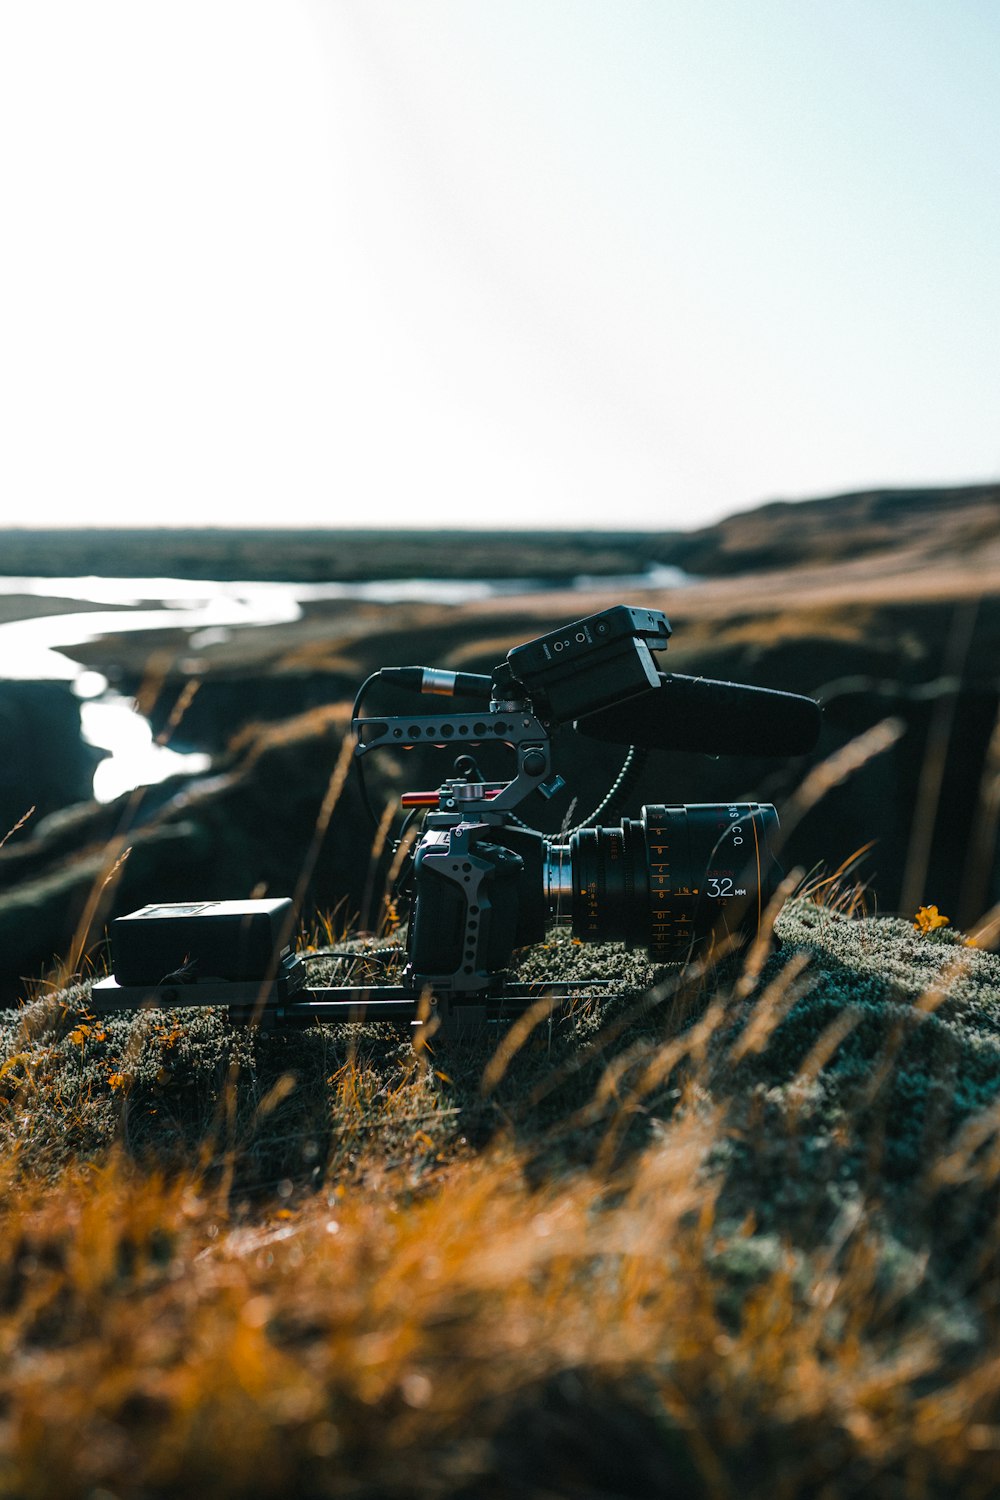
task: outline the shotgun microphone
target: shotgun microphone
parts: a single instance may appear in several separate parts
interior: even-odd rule
[[[580,733],[596,739],[642,747],[720,754],[791,756],[808,752],[816,743],[820,728],[820,707],[813,699],[790,693],[716,680],[659,672],[659,686],[634,695],[610,707],[577,719],[574,727]]]

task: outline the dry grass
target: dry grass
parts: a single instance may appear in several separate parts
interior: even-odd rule
[[[660,971],[614,947],[585,948],[557,935],[522,958],[524,978],[612,979],[612,998],[559,1012],[544,1002],[502,1037],[415,1053],[395,1032],[372,1026],[279,1035],[230,1029],[220,1013],[192,1010],[94,1019],[84,979],[34,1001],[0,1027],[0,1495],[35,1500],[144,1500],[177,1495],[336,1497],[705,1497],[924,1500],[995,1495],[1000,1431],[1000,962],[947,927],[868,917],[862,848],[832,873],[808,876],[777,922],[780,950],[763,940],[743,960]],[[899,727],[886,720],[816,767],[784,813],[785,832],[834,786],[894,743]],[[346,751],[332,769],[305,872],[325,835],[347,772]],[[347,946],[345,912],[318,922],[303,947]],[[105,861],[78,939],[82,953],[120,851]],[[373,876],[360,919],[378,928],[378,888]],[[336,960],[312,951],[315,977],[331,980]],[[389,825],[388,813],[371,852],[375,869]],[[995,909],[983,920],[981,942],[1000,925]]]
[[[930,933],[799,900],[780,919],[784,948],[735,972],[657,975],[615,949],[585,949],[560,939],[531,958],[553,973],[618,972],[633,996],[527,1028],[490,1069],[493,1044],[426,1056],[374,1027],[279,1036],[231,1032],[213,1012],[88,1020],[85,986],[33,1004],[6,1026],[0,1047],[0,1140],[5,1188],[0,1216],[0,1494],[34,1497],[208,1495],[397,1496],[991,1496],[995,1491],[1000,1399],[993,1345],[1000,1285],[1000,964],[944,929]]]

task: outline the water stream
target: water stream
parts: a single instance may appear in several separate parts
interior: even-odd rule
[[[149,723],[137,712],[134,700],[115,692],[100,673],[82,667],[69,653],[72,647],[111,633],[178,629],[193,631],[189,641],[194,650],[225,640],[234,629],[295,622],[308,602],[335,600],[384,603],[429,602],[452,606],[551,588],[551,581],[528,579],[397,579],[344,583],[234,582],[163,578],[124,579],[100,577],[45,578],[0,576],[0,595],[36,597],[43,612],[45,600],[57,598],[113,607],[37,615],[0,624],[0,679],[59,680],[71,683],[81,702],[82,731],[86,742],[107,752],[95,774],[94,795],[104,802],[136,786],[155,783],[180,770],[199,775],[210,767],[210,757],[197,753],[183,755],[155,743]],[[579,576],[567,586],[581,591],[597,587],[621,590],[682,587],[693,580],[679,569],[655,565],[643,574],[613,577]]]

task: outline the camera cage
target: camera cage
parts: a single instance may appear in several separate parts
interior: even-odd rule
[[[400,982],[325,986],[308,984],[305,957],[290,946],[297,914],[287,897],[264,901],[159,903],[115,919],[110,926],[114,975],[92,985],[91,1008],[99,1013],[145,1007],[226,1006],[232,1022],[291,1028],[332,1021],[383,1020],[455,1034],[518,1015],[542,995],[571,998],[606,996],[609,982],[552,982],[518,985],[508,979],[510,920],[497,953],[497,933],[490,928],[503,884],[520,856],[490,842],[490,831],[518,828],[542,840],[514,813],[534,791],[548,798],[565,783],[552,773],[551,733],[558,727],[658,689],[661,681],[651,653],[666,648],[672,629],[661,611],[618,605],[514,648],[490,676],[420,667],[385,667],[372,674],[359,689],[351,718],[363,801],[374,818],[364,782],[364,759],[375,750],[430,746],[459,750],[499,741],[515,752],[515,773],[506,781],[481,781],[459,773],[445,779],[435,791],[403,793],[400,805],[412,815],[424,811],[424,832],[412,865],[422,880],[459,884],[466,914],[462,960],[423,974],[410,958]],[[480,698],[482,706],[472,713],[362,714],[363,701],[375,683],[428,694]],[[632,749],[612,792],[622,795],[634,753]],[[608,807],[610,793],[586,823]]]

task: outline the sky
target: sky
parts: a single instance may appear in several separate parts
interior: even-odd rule
[[[751,505],[877,486],[985,481],[1000,474],[1000,8],[990,0],[319,0],[0,0],[0,524],[671,528],[699,526]]]

